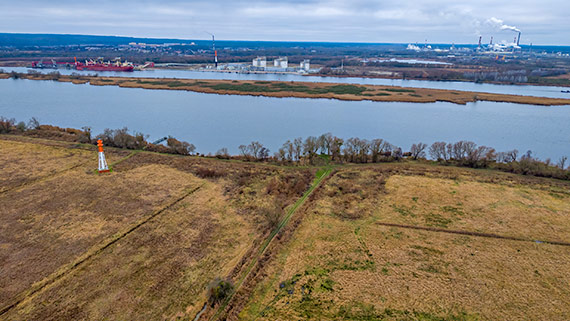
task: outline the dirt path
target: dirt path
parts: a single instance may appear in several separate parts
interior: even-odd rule
[[[260,259],[268,247],[278,234],[285,227],[299,207],[303,205],[307,199],[313,192],[332,171],[334,167],[328,167],[321,172],[318,172],[315,180],[311,186],[303,195],[288,211],[278,225],[261,246],[259,250],[248,265],[246,269],[238,279],[233,290],[229,296],[225,299],[223,303],[219,305],[212,316],[208,320],[216,320],[222,314],[233,297],[244,283],[245,281],[252,271],[256,264],[258,264]],[[193,319],[198,321],[203,312],[204,313],[207,308],[207,302],[205,306]]]

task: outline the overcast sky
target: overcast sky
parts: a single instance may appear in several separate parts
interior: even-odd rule
[[[60,33],[194,39],[205,39],[209,37],[205,30],[214,33],[217,39],[240,40],[371,42],[423,43],[426,39],[432,43],[476,43],[480,34],[487,43],[492,34],[497,42],[503,40],[511,42],[516,33],[508,30],[507,26],[519,28],[522,32],[521,43],[570,45],[570,5],[567,0],[516,1],[506,0],[432,0],[428,1],[412,0],[391,1],[355,0],[346,1],[328,0],[251,1],[239,0],[228,1],[220,0],[177,1],[161,0],[70,1],[44,0],[0,0],[0,32],[37,33]]]

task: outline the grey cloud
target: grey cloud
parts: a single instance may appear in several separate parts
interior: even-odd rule
[[[219,39],[375,42],[423,42],[426,38],[429,42],[462,43],[474,43],[479,34],[489,38],[493,34],[497,40],[511,40],[512,33],[488,22],[493,18],[503,21],[502,25],[515,26],[523,31],[523,42],[531,40],[535,43],[550,44],[568,44],[570,25],[570,7],[563,0],[546,0],[539,2],[527,0],[516,1],[472,0],[459,2],[451,0],[413,1],[356,0],[352,1],[320,0],[252,1],[239,0],[231,1],[165,1],[103,0],[95,2],[24,0],[20,1],[4,0],[0,5],[0,30],[5,32],[60,33],[122,35],[148,37],[165,37],[193,39],[207,39],[204,29],[214,32]]]

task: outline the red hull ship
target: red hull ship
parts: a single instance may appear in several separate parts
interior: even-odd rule
[[[85,64],[79,63],[76,65],[76,69],[79,70],[101,71],[124,71],[129,72],[134,70],[134,66],[116,66],[104,64]]]
[[[102,71],[118,71],[131,72],[134,70],[134,66],[130,63],[126,62],[122,63],[119,59],[114,62],[104,62],[101,58],[97,61],[90,60],[83,63],[75,61],[75,68],[78,70]]]

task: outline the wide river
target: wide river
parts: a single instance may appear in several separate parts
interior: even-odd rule
[[[296,81],[313,82],[381,85],[409,87],[468,91],[543,97],[558,98],[570,98],[570,93],[561,92],[570,89],[569,87],[546,86],[516,85],[481,84],[470,82],[453,82],[418,80],[386,79],[376,78],[366,78],[305,76],[297,74],[251,73],[238,73],[207,71],[176,70],[168,69],[152,69],[140,71],[128,72],[95,72],[60,69],[56,71],[62,74],[80,73],[81,74],[92,74],[96,73],[102,76],[135,77],[195,79],[217,79],[240,80],[273,81]],[[31,69],[20,67],[0,67],[5,71],[9,71],[26,72]],[[45,73],[51,72],[56,70],[45,69],[35,69],[38,71]]]
[[[422,142],[430,144],[436,141],[454,142],[460,140],[470,140],[502,151],[515,148],[522,152],[532,150],[537,158],[555,160],[564,155],[570,156],[570,106],[548,107],[487,102],[471,103],[465,106],[439,102],[428,104],[342,101],[326,99],[276,98],[208,94],[179,91],[132,89],[107,86],[76,85],[51,81],[13,80],[0,80],[0,116],[26,121],[33,116],[42,123],[77,128],[90,125],[97,134],[105,128],[120,128],[126,126],[132,131],[139,131],[149,135],[151,140],[170,135],[195,144],[199,153],[215,153],[219,148],[226,147],[233,153],[237,153],[238,146],[257,140],[274,152],[288,139],[330,132],[339,137],[382,138],[408,151],[412,143]]]

